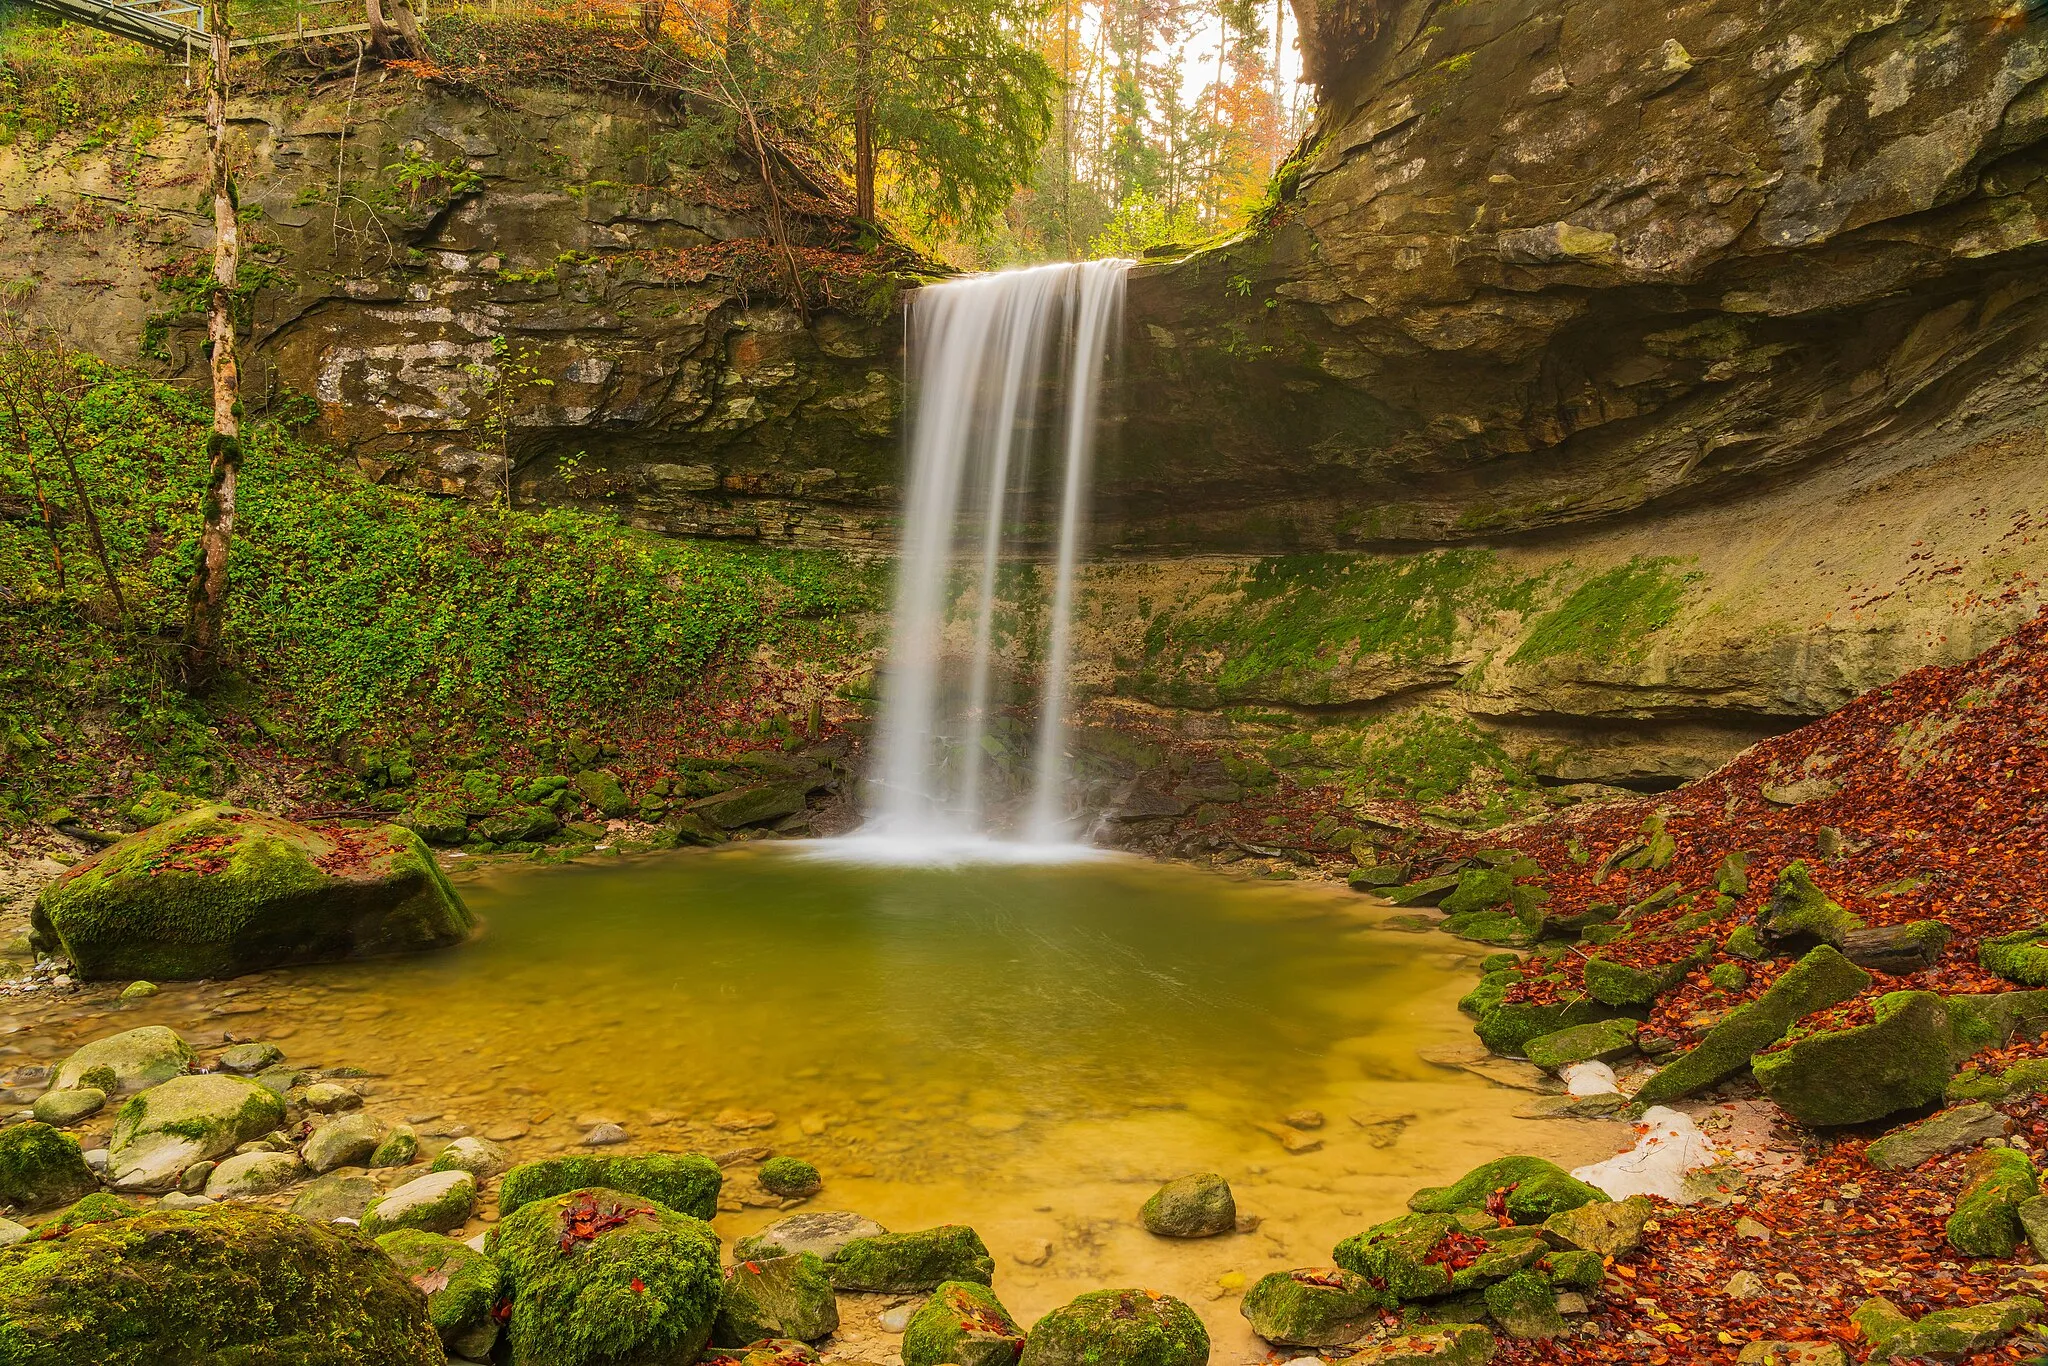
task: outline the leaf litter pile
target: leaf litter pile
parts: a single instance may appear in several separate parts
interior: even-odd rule
[[[1643,1032],[1684,1049],[1736,1006],[1760,995],[1793,959],[1728,952],[1730,932],[1755,924],[1783,870],[1802,862],[1818,890],[1871,930],[1937,920],[1952,936],[1930,964],[1914,972],[1876,973],[1863,995],[1803,1022],[1808,1029],[1868,1024],[1878,995],[1912,989],[1955,995],[2019,990],[1977,963],[1981,941],[2048,923],[2048,612],[1981,656],[1960,666],[1922,668],[1810,725],[1757,745],[1714,774],[1659,797],[1589,803],[1544,821],[1473,837],[1443,832],[1405,850],[1411,879],[1458,869],[1481,849],[1509,847],[1541,869],[1521,880],[1541,887],[1546,920],[1604,925],[1605,942],[1530,952],[1507,1001],[1581,1000],[1588,954],[1645,970],[1693,959],[1683,978],[1656,998]],[[1913,1113],[1854,1130],[1805,1131],[1777,1113],[1775,1145],[1798,1148],[1804,1160],[1757,1172],[1696,1206],[1662,1205],[1635,1253],[1614,1261],[1590,1311],[1554,1340],[1501,1339],[1496,1361],[1734,1362],[1750,1342],[1834,1344],[1852,1361],[1871,1360],[1872,1344],[1849,1320],[1858,1304],[1880,1295],[1912,1316],[2025,1294],[2048,1299],[2048,1267],[2034,1268],[2024,1239],[2013,1259],[1982,1261],[1958,1254],[1944,1229],[1963,1181],[1963,1152],[1895,1173],[1866,1161],[1867,1142]],[[2011,1142],[2038,1152],[2048,1141],[2048,1112],[2037,1094],[1995,1102],[2016,1124]],[[2036,1328],[1953,1360],[1977,1363],[2048,1360]],[[1969,1063],[1988,1074],[2048,1054],[2048,1042],[2022,1037]]]

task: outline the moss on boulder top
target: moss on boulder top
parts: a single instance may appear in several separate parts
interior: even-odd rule
[[[1381,1300],[1364,1277],[1339,1267],[1273,1272],[1259,1280],[1245,1295],[1239,1307],[1255,1333],[1270,1343],[1313,1347],[1340,1345],[1356,1341],[1377,1325]]]
[[[427,1297],[429,1318],[449,1354],[479,1361],[489,1358],[500,1329],[493,1313],[501,1294],[503,1277],[496,1261],[455,1239],[423,1230],[405,1229],[383,1234],[375,1242]]]
[[[909,1320],[902,1340],[901,1357],[904,1366],[1014,1366],[1023,1349],[1027,1335],[988,1286],[972,1282],[949,1282],[941,1284]]]
[[[109,1073],[117,1086],[103,1089],[138,1090],[153,1086],[187,1072],[196,1060],[196,1052],[176,1031],[164,1026],[145,1026],[97,1039],[81,1047],[59,1066],[52,1089],[66,1089],[87,1085],[102,1078],[88,1078],[88,1074],[103,1068]]]
[[[0,1362],[61,1366],[203,1362],[318,1362],[326,1366],[442,1366],[446,1355],[428,1316],[427,1299],[371,1241],[355,1233],[252,1206],[216,1206],[194,1211],[161,1211],[77,1227],[60,1239],[24,1243],[0,1252]]]
[[[147,977],[156,980],[230,976],[283,964],[315,962],[446,946],[462,941],[473,927],[470,915],[417,836],[397,827],[314,829],[258,812],[208,805],[121,841],[66,871],[39,895],[32,918],[36,946],[68,956],[82,975],[93,978]]]
[[[1445,1214],[1487,1209],[1497,1195],[1502,1209],[1515,1224],[1540,1224],[1555,1214],[1609,1199],[1601,1190],[1580,1181],[1548,1160],[1525,1156],[1507,1156],[1475,1168],[1450,1186],[1420,1189],[1409,1199],[1409,1207],[1416,1212]]]
[[[823,1261],[815,1254],[804,1252],[786,1256],[736,1261],[727,1274],[713,1340],[717,1346],[735,1348],[772,1338],[812,1341],[836,1331],[839,1321],[836,1297]]]
[[[943,1225],[929,1229],[903,1233],[890,1233],[850,1240],[827,1261],[834,1287],[846,1290],[894,1293],[925,1293],[948,1281],[992,1284],[994,1261],[977,1232],[966,1225]]]
[[[1818,941],[1840,948],[1850,934],[1864,923],[1817,888],[1804,861],[1794,861],[1780,873],[1757,923],[1769,941]]]
[[[1417,1213],[1386,1221],[1338,1243],[1332,1257],[1339,1268],[1357,1274],[1374,1293],[1376,1305],[1387,1308],[1404,1300],[1429,1298],[1447,1293],[1451,1288],[1451,1274],[1444,1264],[1427,1261],[1428,1254],[1457,1227],[1457,1221],[1448,1213]]]
[[[1180,1177],[1164,1185],[1147,1200],[1139,1212],[1144,1227],[1155,1235],[1180,1238],[1199,1238],[1234,1232],[1237,1215],[1233,1192],[1223,1177],[1213,1172]]]
[[[2039,1178],[2028,1156],[2007,1148],[1984,1148],[1970,1155],[1964,1166],[1965,1182],[1945,1227],[1949,1243],[1964,1256],[2005,1258],[2011,1256],[2024,1235],[2018,1213],[2021,1206],[2039,1194]]]
[[[1978,962],[1988,971],[2017,984],[2036,987],[2048,987],[2048,926],[1984,939],[1978,946]]]
[[[647,1197],[678,1213],[708,1220],[715,1215],[723,1177],[716,1163],[700,1153],[655,1153],[612,1157],[564,1157],[517,1165],[507,1172],[499,1189],[499,1213],[506,1217],[526,1203],[583,1188],[599,1187]]]
[[[0,1200],[21,1210],[36,1210],[73,1202],[96,1190],[99,1183],[84,1159],[78,1140],[43,1123],[31,1122],[0,1130]]]
[[[695,1360],[709,1341],[722,1298],[719,1240],[708,1222],[670,1210],[648,1197],[594,1187],[527,1202],[496,1224],[486,1246],[503,1270],[514,1307],[506,1327],[513,1366],[593,1366],[621,1362],[682,1366]]]
[[[1663,1104],[1706,1088],[1747,1067],[1755,1054],[1781,1039],[1798,1019],[1856,996],[1873,981],[1870,974],[1852,964],[1834,948],[1824,945],[1815,948],[1777,979],[1760,997],[1733,1010],[1707,1033],[1695,1047],[1670,1062],[1645,1082],[1635,1097],[1640,1106]]]
[[[1874,1005],[1875,1021],[1847,1029],[1816,1032],[1754,1059],[1753,1072],[1766,1093],[1795,1120],[1810,1127],[1859,1124],[1940,1101],[1955,1069],[1954,1045],[1947,1007],[1940,996],[1929,992],[1896,992],[1879,998]]]
[[[1042,1317],[1027,1335],[1020,1366],[1207,1366],[1211,1340],[1201,1320],[1188,1305],[1172,1297],[1140,1289],[1114,1289],[1087,1293]]]

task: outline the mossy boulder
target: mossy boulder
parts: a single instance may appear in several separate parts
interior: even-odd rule
[[[1376,1327],[1382,1299],[1364,1277],[1342,1268],[1333,1267],[1274,1272],[1257,1281],[1244,1296],[1239,1308],[1255,1333],[1270,1343],[1305,1347],[1334,1346],[1355,1342]]]
[[[106,1105],[107,1093],[98,1087],[82,1086],[51,1090],[36,1098],[31,1108],[34,1120],[55,1127],[67,1127],[98,1113]]]
[[[452,846],[463,843],[468,834],[466,804],[461,797],[451,794],[434,794],[422,798],[392,822],[413,832],[430,845]]]
[[[499,1324],[493,1313],[502,1294],[503,1274],[495,1260],[450,1237],[420,1230],[406,1229],[382,1234],[375,1241],[413,1285],[426,1294],[429,1319],[449,1354],[477,1361],[488,1360],[499,1335]]]
[[[1422,879],[1387,889],[1380,894],[1397,907],[1408,908],[1439,905],[1461,882],[1461,874],[1447,874]]]
[[[757,1177],[758,1184],[768,1193],[785,1199],[803,1198],[817,1193],[823,1186],[822,1178],[816,1167],[810,1163],[790,1156],[777,1156],[762,1164]]]
[[[1155,1235],[1179,1238],[1202,1238],[1233,1232],[1236,1225],[1236,1208],[1230,1187],[1220,1174],[1206,1173],[1180,1177],[1164,1185],[1147,1200],[1140,1211],[1140,1221],[1147,1230]]]
[[[1452,1288],[1455,1293],[1476,1290],[1529,1269],[1542,1259],[1548,1250],[1541,1236],[1531,1232],[1522,1232],[1520,1236],[1507,1236],[1519,1230],[1497,1230],[1499,1236],[1489,1236],[1492,1230],[1479,1234],[1488,1244],[1468,1265],[1453,1272]]]
[[[1014,1366],[1023,1350],[1027,1336],[990,1288],[975,1282],[950,1282],[940,1285],[910,1318],[901,1342],[902,1366]]]
[[[372,1236],[399,1229],[417,1229],[444,1234],[462,1226],[476,1209],[476,1182],[472,1174],[461,1169],[427,1174],[398,1186],[369,1206],[360,1223],[365,1234]]]
[[[1450,1213],[1486,1210],[1497,1194],[1509,1219],[1517,1225],[1540,1224],[1555,1214],[1609,1199],[1603,1192],[1575,1178],[1548,1160],[1525,1156],[1506,1156],[1479,1166],[1449,1186],[1419,1189],[1408,1201],[1410,1209],[1422,1213]]]
[[[1174,1297],[1140,1289],[1112,1289],[1086,1293],[1041,1318],[1027,1336],[1020,1366],[1207,1366],[1210,1338],[1199,1316],[1189,1306]]]
[[[689,810],[710,825],[721,830],[732,830],[788,816],[804,810],[811,784],[804,780],[763,783],[718,794],[692,803]]]
[[[1506,991],[1524,979],[1520,972],[1506,967],[1486,971],[1478,983],[1458,1001],[1458,1009],[1480,1017],[1503,1004]]]
[[[1881,1298],[1863,1302],[1850,1319],[1876,1347],[1867,1360],[1872,1362],[1927,1360],[1951,1361],[1989,1350],[2024,1325],[2042,1320],[2043,1302],[2032,1297],[2015,1297],[2004,1300],[1932,1312],[1915,1321]]]
[[[1816,886],[1804,861],[1793,861],[1779,875],[1757,923],[1762,935],[1770,942],[1819,942],[1840,948],[1850,933],[1862,927],[1863,921],[1830,899]]]
[[[654,1199],[672,1211],[707,1220],[715,1216],[722,1179],[719,1167],[709,1158],[697,1153],[660,1153],[613,1157],[565,1157],[518,1165],[506,1173],[499,1190],[499,1215],[506,1216],[529,1202],[593,1186]]]
[[[2025,1154],[2009,1148],[1984,1148],[1970,1155],[1965,1161],[1963,1185],[1946,1225],[1948,1240],[1964,1256],[2009,1258],[2025,1235],[2018,1214],[2020,1206],[2040,1194],[2038,1174]]]
[[[574,775],[571,786],[587,805],[607,818],[624,818],[633,812],[633,803],[626,793],[617,776],[607,770],[584,770]]]
[[[31,1211],[70,1203],[97,1189],[99,1181],[86,1163],[77,1140],[40,1121],[0,1128],[0,1200],[18,1210]]]
[[[1486,1288],[1484,1295],[1486,1306],[1494,1322],[1511,1337],[1522,1339],[1547,1339],[1559,1336],[1566,1331],[1566,1326],[1557,1309],[1555,1290],[1541,1275],[1525,1272],[1505,1278]]]
[[[1974,1101],[2000,1101],[2016,1095],[2031,1093],[2048,1094],[2048,1058],[2020,1060],[1999,1073],[1985,1073],[1976,1068],[1966,1068],[1952,1079],[1945,1090],[1945,1096],[1951,1102]]]
[[[236,1075],[253,1076],[281,1063],[284,1058],[283,1051],[273,1043],[259,1041],[234,1045],[222,1051],[218,1058],[220,1069]]]
[[[418,1135],[409,1125],[393,1125],[370,1154],[368,1164],[373,1170],[407,1166],[417,1161],[419,1151]],[[432,1170],[441,1171],[453,1169],[454,1163],[446,1166],[436,1165]]]
[[[759,1260],[808,1252],[828,1261],[850,1242],[887,1233],[887,1229],[874,1221],[852,1212],[827,1211],[792,1214],[749,1236],[739,1239],[735,1246],[735,1258],[743,1260]]]
[[[1683,982],[1688,973],[1705,958],[1704,948],[1674,961],[1647,968],[1640,968],[1595,955],[1586,960],[1583,970],[1586,991],[1597,1000],[1615,1007],[1648,1005],[1658,996]]]
[[[1978,944],[1978,961],[1983,968],[2004,979],[2029,987],[2048,987],[2048,925],[1985,939]]]
[[[525,1202],[493,1228],[485,1249],[499,1261],[513,1305],[506,1329],[512,1366],[609,1366],[617,1361],[649,1366],[689,1366],[707,1345],[722,1299],[718,1237],[707,1222],[671,1210],[649,1197],[594,1187]]]
[[[1492,1052],[1519,1057],[1531,1039],[1577,1026],[1612,1018],[1616,1011],[1592,999],[1557,1003],[1502,1003],[1481,1013],[1474,1031]]]
[[[473,928],[470,915],[417,836],[395,826],[328,832],[233,807],[209,805],[129,837],[74,866],[43,890],[33,910],[33,937],[41,950],[64,953],[86,978],[186,979],[230,976],[276,966],[441,947],[461,942]]]
[[[1381,1306],[1391,1306],[1405,1300],[1426,1299],[1450,1292],[1451,1273],[1443,1264],[1427,1261],[1428,1255],[1458,1226],[1455,1218],[1445,1213],[1410,1214],[1388,1221],[1339,1242],[1332,1253],[1336,1266],[1359,1276]]]
[[[119,1110],[109,1143],[108,1185],[124,1191],[164,1191],[172,1188],[183,1171],[196,1162],[223,1158],[242,1145],[280,1128],[285,1118],[285,1104],[276,1094],[254,1081],[217,1074],[178,1077],[135,1095]]]
[[[1554,1072],[1576,1063],[1590,1061],[1614,1061],[1635,1053],[1639,1023],[1633,1019],[1619,1018],[1573,1027],[1529,1040],[1524,1047],[1524,1054],[1531,1063]]]
[[[110,1092],[146,1089],[187,1072],[198,1059],[194,1049],[174,1030],[161,1026],[147,1026],[111,1035],[82,1046],[60,1065],[53,1080],[53,1089],[79,1087],[112,1078],[114,1086],[99,1088]],[[109,1076],[88,1076],[102,1070]]]
[[[1881,997],[1874,1003],[1875,1020],[1868,1025],[1810,1034],[1777,1051],[1755,1057],[1752,1066],[1758,1083],[1792,1118],[1811,1127],[1860,1124],[1939,1101],[1955,1068],[1948,1012],[1942,998],[1930,992],[1900,992]]]
[[[1632,1196],[1624,1200],[1589,1203],[1548,1216],[1542,1223],[1543,1237],[1553,1247],[1565,1250],[1584,1250],[1603,1256],[1623,1257],[1640,1246],[1643,1229],[1656,1207],[1646,1196]]]
[[[992,1285],[995,1262],[975,1230],[965,1225],[945,1225],[914,1232],[885,1234],[848,1241],[827,1263],[834,1287],[845,1290],[896,1293],[925,1293],[950,1280]]]
[[[1486,911],[1509,904],[1514,890],[1514,879],[1501,869],[1485,868],[1470,870],[1461,874],[1455,886],[1437,905],[1449,916]]]
[[[1707,1088],[1749,1066],[1753,1056],[1780,1039],[1799,1019],[1858,995],[1872,980],[1870,974],[1855,966],[1832,947],[1821,944],[1783,973],[1759,998],[1737,1007],[1719,1022],[1692,1049],[1678,1056],[1647,1080],[1635,1098],[1640,1106],[1664,1104]]]
[[[1535,1269],[1555,1286],[1582,1291],[1596,1290],[1603,1282],[1605,1274],[1605,1261],[1600,1253],[1587,1250],[1552,1251],[1537,1261]]]
[[[1932,1159],[2012,1132],[2013,1120],[1986,1102],[1959,1105],[1920,1122],[1899,1128],[1870,1143],[1865,1156],[1872,1165],[1888,1170],[1900,1171],[1914,1169]]]
[[[214,1206],[194,1211],[156,1211],[75,1228],[62,1238],[24,1243],[0,1252],[0,1361],[49,1366],[171,1366],[175,1363],[246,1363],[261,1366],[319,1362],[324,1366],[441,1366],[446,1358],[423,1295],[376,1245],[354,1233],[253,1206]]]
[[[736,1262],[726,1275],[713,1341],[721,1347],[742,1347],[764,1339],[777,1338],[812,1341],[834,1333],[839,1323],[836,1296],[823,1260],[810,1252],[786,1256]]]

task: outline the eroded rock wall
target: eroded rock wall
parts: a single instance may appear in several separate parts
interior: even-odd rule
[[[675,533],[886,547],[898,444],[901,330],[894,277],[860,278],[854,229],[829,187],[791,173],[790,234],[812,274],[803,310],[791,305],[757,177],[699,121],[649,103],[531,88],[464,96],[375,69],[357,79],[290,85],[239,100],[230,110],[239,189],[245,211],[252,355],[244,371],[252,405],[297,392],[318,402],[320,432],[374,477],[450,494],[614,507],[641,524]],[[0,271],[30,315],[111,361],[146,361],[203,380],[203,296],[191,283],[212,243],[201,195],[205,132],[195,110],[172,108],[124,143],[70,136],[53,145],[0,147]]]
[[[1728,499],[1835,464],[1870,469],[1928,464],[2042,419],[2047,219],[2048,21],[2039,5],[1987,0],[1359,0],[1299,7],[1328,101],[1267,228],[1220,249],[1138,270],[1132,281],[1127,430],[1107,480],[1125,543],[1153,547],[1327,548],[1525,533]]]

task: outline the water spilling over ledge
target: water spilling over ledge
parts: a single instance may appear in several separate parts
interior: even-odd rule
[[[910,477],[871,790],[871,819],[852,853],[890,860],[1056,857],[1077,836],[1067,802],[1064,728],[1077,565],[1081,557],[1102,377],[1119,329],[1126,260],[1050,265],[928,287],[913,300],[909,343],[913,400]],[[1012,696],[997,663],[998,615],[1028,580],[1007,571],[1019,558],[1042,553],[1039,525],[1051,527],[1051,583],[1039,582],[1037,628],[1023,633],[1025,656],[1036,668],[1034,696]],[[973,613],[966,651],[951,650],[945,636],[956,601]],[[1023,841],[1005,851],[989,847],[997,832]],[[1058,491],[1049,509],[1032,490],[1050,483]],[[1036,715],[1023,729],[1013,709]]]

